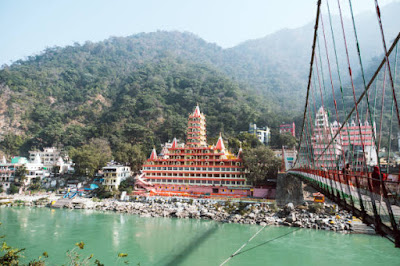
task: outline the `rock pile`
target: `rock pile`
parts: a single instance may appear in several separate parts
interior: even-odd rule
[[[144,217],[167,217],[201,219],[207,219],[227,223],[231,223],[269,225],[280,225],[296,227],[329,230],[343,232],[352,232],[352,215],[346,211],[338,209],[335,205],[315,203],[295,206],[291,202],[281,209],[272,203],[252,203],[195,199],[155,198],[138,198],[132,202],[123,202],[115,200],[105,200],[97,201],[90,199],[82,199],[69,202],[65,207],[71,209],[89,209],[103,211],[113,211],[123,213],[134,214]],[[46,205],[50,206],[50,199],[46,200],[42,198],[24,202],[16,200],[10,205],[15,206],[42,206]]]

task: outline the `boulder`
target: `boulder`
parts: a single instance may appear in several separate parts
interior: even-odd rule
[[[286,217],[285,221],[289,223],[292,223],[296,221],[296,216],[294,212],[292,212]]]

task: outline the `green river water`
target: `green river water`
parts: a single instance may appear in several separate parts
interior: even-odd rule
[[[127,253],[130,265],[206,265],[218,265],[224,261],[262,227],[255,225],[223,224],[211,221],[184,219],[158,218],[144,218],[134,215],[84,210],[57,210],[46,208],[16,208],[1,207],[0,212],[0,235],[6,234],[6,240],[9,245],[27,249],[24,253],[26,262],[28,258],[36,258],[46,251],[49,255],[46,265],[59,265],[67,263],[66,251],[73,248],[76,242],[83,241],[86,245],[82,252],[85,256],[93,253],[96,258],[106,265],[124,265],[125,257],[118,260],[117,253]],[[400,265],[400,249],[395,249],[393,243],[379,236],[361,235],[349,235],[324,231],[283,227],[267,226],[246,246],[242,249],[242,253],[232,258],[226,265],[359,265]]]

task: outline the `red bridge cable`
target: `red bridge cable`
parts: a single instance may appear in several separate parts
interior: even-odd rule
[[[365,153],[364,140],[363,142],[362,135],[359,115],[358,108],[358,104],[356,100],[354,83],[353,80],[350,61],[349,58],[348,48],[346,38],[344,27],[343,18],[339,0],[337,0],[339,11],[344,41],[347,61],[352,88],[353,93],[353,97],[355,105],[356,114],[357,122],[359,128],[360,140],[362,146],[364,166],[365,172],[368,176],[368,171],[366,159],[364,155]],[[379,218],[373,193],[370,190],[370,197],[372,200],[373,211],[375,216],[375,221],[378,222]],[[359,196],[361,208],[364,214],[365,210],[359,186],[357,186],[358,196]]]
[[[339,124],[339,118],[337,106],[337,102],[335,97],[335,93],[333,81],[331,68],[328,50],[327,42],[326,37],[324,24],[322,14],[321,12],[321,24],[323,35],[325,48],[326,54],[327,63],[328,67],[330,80],[332,91],[333,99],[336,115],[336,120]],[[344,166],[346,162],[345,153],[343,147],[342,148],[343,166]],[[349,137],[349,142],[350,140],[350,135]]]
[[[306,118],[306,114],[308,102],[310,85],[311,81],[311,77],[313,65],[314,58],[315,52],[315,46],[317,33],[318,27],[319,17],[321,2],[321,0],[318,0],[317,5],[317,11],[316,20],[314,28],[314,33],[312,49],[310,66],[308,82],[307,90],[306,101],[304,111],[303,121],[302,128],[300,136],[299,147],[299,149],[301,144],[303,133],[305,120]],[[297,162],[297,158],[295,163],[296,164]]]
[[[395,103],[396,111],[397,116],[399,125],[400,127],[400,116],[398,107],[397,100],[395,92],[394,83],[391,71],[390,63],[389,58],[387,51],[387,48],[382,24],[380,11],[379,6],[377,0],[375,0],[375,2],[376,12],[380,29],[382,41],[383,46],[386,58],[386,62],[389,74],[389,78],[392,88],[393,98]]]
[[[378,154],[380,149],[381,143],[382,133],[383,115],[384,108],[385,96],[385,92],[387,71],[387,67],[385,66],[384,76],[383,80],[382,91],[381,111],[380,118],[379,132],[379,136],[377,148]]]
[[[357,101],[357,103],[360,103],[361,101],[368,92],[372,84],[375,80],[386,61],[386,57],[384,57],[369,82],[366,89],[363,92],[359,97]],[[350,119],[354,112],[356,108],[354,106],[347,116],[340,128],[335,135],[335,138],[343,128],[349,119]],[[388,54],[392,54],[391,53],[400,39],[400,32],[399,32],[392,44],[388,52]]]

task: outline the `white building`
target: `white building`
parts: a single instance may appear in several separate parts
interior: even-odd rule
[[[7,191],[10,187],[14,180],[15,172],[15,168],[13,164],[7,162],[4,156],[3,157],[0,164],[0,186],[2,187],[3,191]]]
[[[105,189],[113,190],[117,190],[121,182],[122,181],[131,176],[131,171],[130,167],[119,165],[111,165],[102,168],[104,176],[104,180],[102,184],[107,188]]]
[[[26,174],[25,185],[27,185],[32,184],[30,183],[34,181],[36,182],[40,181],[44,178],[49,176],[50,175],[48,170],[41,161],[41,159],[38,154],[37,154],[35,158],[32,162],[28,162],[24,163],[26,170]]]
[[[29,151],[29,161],[33,163],[38,155],[40,159],[45,168],[48,168],[50,171],[57,162],[61,154],[60,150],[54,147],[49,147],[51,148],[44,148],[44,151]]]
[[[261,128],[258,128],[256,124],[251,124],[250,122],[249,127],[249,129],[248,133],[256,135],[260,142],[266,145],[268,145],[270,141],[270,137],[271,133],[270,132],[270,128],[266,126]]]

